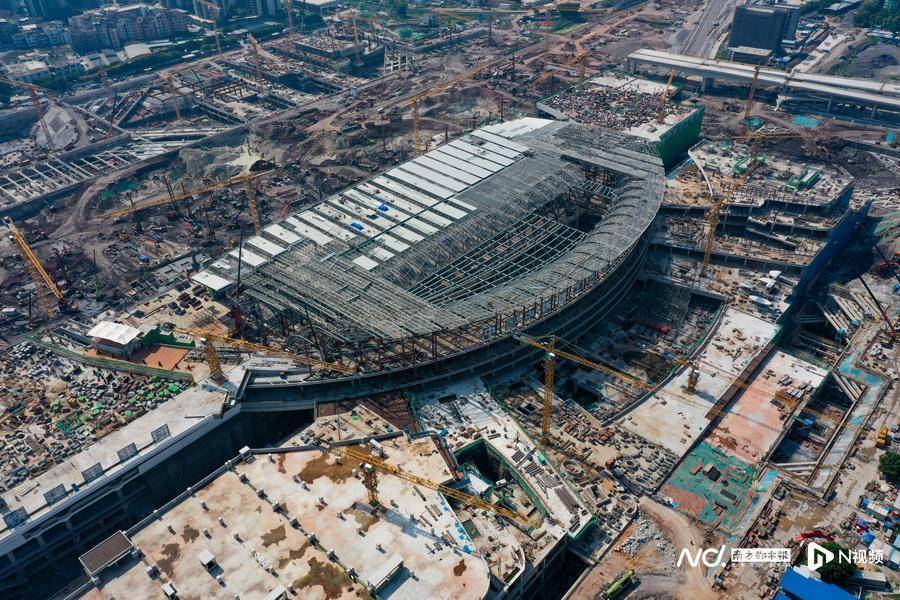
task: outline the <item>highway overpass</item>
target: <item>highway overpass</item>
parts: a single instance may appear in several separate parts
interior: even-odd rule
[[[758,87],[778,91],[780,103],[813,104],[828,114],[839,108],[848,107],[867,111],[870,117],[894,117],[900,117],[900,85],[875,81],[806,73],[794,73],[762,66],[759,70]],[[626,67],[633,72],[641,66],[660,68],[669,71],[673,69],[678,73],[699,77],[701,81],[701,92],[720,82],[749,86],[755,76],[756,66],[737,62],[706,59],[668,53],[650,49],[643,49],[631,53],[627,58]]]

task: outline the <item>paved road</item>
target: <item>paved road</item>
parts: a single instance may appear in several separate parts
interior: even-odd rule
[[[704,7],[696,24],[680,47],[672,49],[684,54],[697,57],[708,57],[715,52],[718,41],[730,24],[735,2],[735,0],[709,0]]]

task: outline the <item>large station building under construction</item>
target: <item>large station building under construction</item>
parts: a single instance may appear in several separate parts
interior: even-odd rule
[[[353,372],[348,376],[325,371],[279,373],[275,380],[264,370],[249,370],[243,386],[250,400],[254,389],[278,386],[323,399],[437,383],[464,372],[487,373],[517,364],[517,357],[534,356],[509,338],[520,331],[568,333],[596,319],[625,293],[637,274],[648,247],[650,226],[661,204],[662,163],[644,140],[572,123],[528,118],[476,130],[272,225],[194,277],[217,294],[231,292],[246,310],[271,323],[292,323],[296,352],[348,366]]]
[[[575,123],[526,118],[473,131],[269,226],[196,274],[193,281],[240,304],[247,319],[277,327],[286,322],[291,352],[342,366],[332,371],[272,360],[252,361],[230,370],[224,386],[203,385],[187,391],[178,400],[115,431],[58,466],[29,481],[28,494],[4,493],[6,525],[0,532],[0,550],[7,559],[0,567],[0,588],[16,594],[47,569],[83,578],[76,558],[116,531],[126,529],[217,469],[245,445],[255,449],[297,430],[323,402],[451,383],[466,374],[489,375],[528,365],[538,351],[514,340],[515,334],[577,336],[625,296],[641,269],[650,247],[652,226],[663,197],[663,163],[644,140]],[[554,541],[536,561],[542,565],[563,546]],[[553,493],[543,503],[561,502]]]

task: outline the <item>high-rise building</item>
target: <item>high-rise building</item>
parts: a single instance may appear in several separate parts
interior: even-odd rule
[[[104,48],[120,48],[127,43],[168,38],[178,33],[187,31],[187,12],[177,9],[169,9],[156,5],[134,4],[122,6],[110,6],[85,12],[69,19],[72,44],[78,51],[89,51]]]
[[[799,6],[795,3],[782,2],[765,5],[759,4],[752,4],[736,7],[733,19],[729,47],[746,47],[764,49],[775,51],[779,50],[783,40],[791,40],[795,38],[800,13]]]
[[[282,10],[282,3],[278,0],[251,0],[250,4],[251,8],[255,14],[261,17],[269,17],[278,15]]]

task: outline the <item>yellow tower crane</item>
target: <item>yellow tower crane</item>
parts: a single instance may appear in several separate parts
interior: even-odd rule
[[[288,30],[289,34],[294,34],[293,17],[293,13],[292,0],[284,0],[284,6],[286,13],[288,26]]]
[[[224,382],[226,378],[223,371],[219,354],[211,340],[207,337],[200,337],[200,341],[204,343],[204,352],[212,379],[218,383]]]
[[[64,296],[55,282],[43,266],[26,241],[24,237],[9,217],[4,217],[4,222],[17,245],[29,274],[35,285],[35,293],[42,308],[48,319],[54,315],[54,308],[62,308],[65,304]],[[48,289],[56,301],[58,307],[54,306],[47,293]]]
[[[548,341],[531,337],[525,334],[517,334],[513,338],[524,344],[544,350],[545,383],[542,425],[542,439],[545,446],[549,440],[549,432],[552,416],[552,404],[555,366],[558,358],[565,358],[624,382],[635,385],[647,391],[662,394],[666,393],[659,386],[638,378],[619,370],[599,363],[559,348],[557,336],[550,336]],[[695,395],[701,371],[697,361],[686,361],[674,357],[675,362],[685,365],[690,369],[685,390]],[[737,413],[738,417],[775,431],[781,431],[760,421]],[[707,402],[693,404],[687,397],[679,396],[679,400],[697,407],[710,408]],[[731,385],[737,388],[747,390],[753,385],[745,381],[736,381]],[[728,375],[727,371],[709,367],[710,371],[703,371],[713,376]],[[721,410],[722,406],[714,405],[708,414],[708,418],[715,418]]]
[[[187,329],[175,329],[174,332],[205,340],[208,349],[213,342],[234,348],[261,353],[266,355],[286,357],[294,361],[308,366],[349,375],[355,372],[354,368],[343,364],[314,359],[306,356],[297,354],[284,350],[270,347],[239,339],[231,338],[225,335],[199,328],[191,328]],[[211,372],[213,367],[212,361],[210,361]],[[214,362],[218,362],[217,355]],[[207,358],[210,356],[208,351]]]
[[[501,60],[490,60],[475,66],[460,74],[436,85],[423,92],[412,97],[407,104],[412,107],[413,127],[413,137],[415,152],[416,156],[422,154],[423,150],[422,141],[420,136],[418,104],[425,99],[473,76],[480,72],[499,64]]]
[[[248,32],[247,37],[251,45],[254,61],[256,79],[259,81],[263,81],[260,51],[258,42],[252,34]]]
[[[166,185],[169,187],[169,196],[161,198],[151,199],[140,203],[106,212],[102,216],[107,219],[113,219],[128,215],[134,216],[139,212],[148,209],[166,205],[194,196],[226,188],[236,184],[249,182],[258,177],[266,174],[270,171],[262,171],[227,179],[204,187],[187,192],[176,194],[171,193],[170,183]]]
[[[759,164],[758,155],[760,145],[763,139],[785,139],[799,137],[803,137],[801,133],[789,132],[774,132],[759,130],[746,136],[746,141],[750,142],[749,158],[750,163],[746,171],[732,181],[726,192],[722,194],[720,198],[714,200],[705,217],[707,228],[703,259],[701,264],[700,275],[704,275],[708,268],[715,242],[715,235],[723,209],[740,187],[750,176]]]
[[[376,469],[392,475],[404,480],[441,493],[466,505],[495,513],[509,520],[517,522],[529,528],[536,528],[541,524],[539,519],[532,520],[516,512],[460,491],[454,488],[408,472],[379,458],[349,447],[330,447],[336,453],[344,457],[360,461],[363,473],[364,484],[369,494],[370,503],[378,504],[377,485],[378,479],[375,473]]]
[[[38,121],[47,139],[47,145],[51,152],[55,152],[56,150],[49,127],[46,122],[44,111],[38,96],[38,91],[46,94],[46,90],[38,86],[32,84],[4,78],[0,78],[0,83],[4,83],[9,85],[23,88],[27,90],[31,101],[35,109]]]
[[[667,104],[669,99],[671,87],[677,72],[673,68],[669,74],[668,79],[660,99],[660,105],[659,110],[656,116],[656,121],[661,123],[665,120]]]
[[[254,227],[255,234],[259,235],[261,231],[261,219],[255,193],[252,182],[254,178],[254,174],[249,174],[244,177],[244,181],[249,213]]]
[[[514,339],[524,344],[533,346],[544,351],[544,386],[543,411],[541,424],[542,442],[546,447],[549,441],[552,416],[552,402],[557,358],[566,358],[581,365],[644,388],[655,388],[651,384],[628,374],[560,349],[557,346],[558,338],[552,335],[548,341],[543,341],[524,334],[517,334]]]
[[[742,126],[743,133],[746,133],[747,128],[749,125],[749,121],[758,84],[761,66],[756,66],[754,70],[754,75],[752,79],[744,112]]]
[[[220,14],[220,7],[217,5],[207,0],[195,0],[195,2],[203,5],[215,12],[212,16],[212,21],[217,53],[219,56],[222,52],[219,29],[218,26],[218,22]]]

